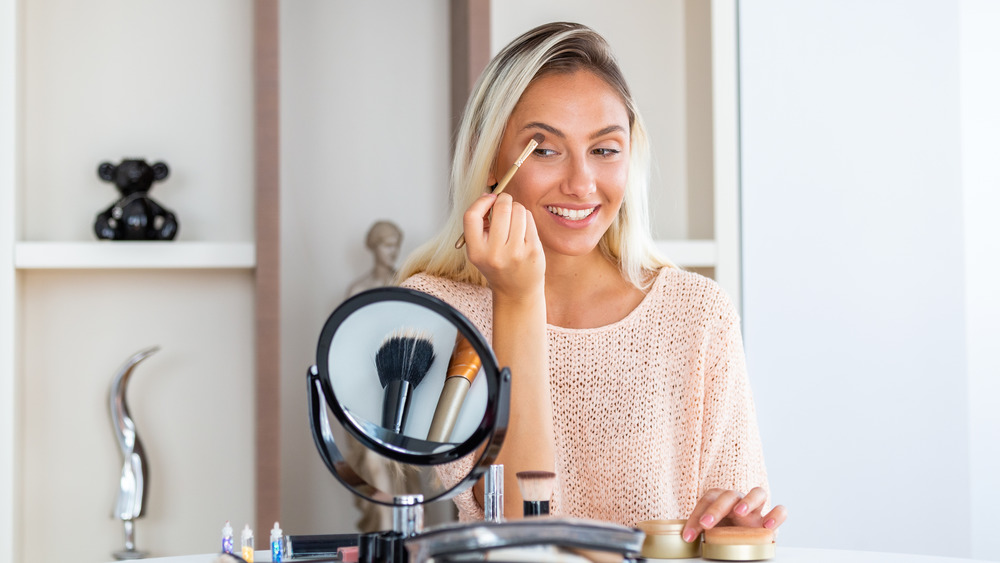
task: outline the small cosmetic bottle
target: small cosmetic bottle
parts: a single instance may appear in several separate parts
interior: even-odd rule
[[[276,521],[270,533],[271,562],[279,562],[283,561],[284,549],[284,543],[283,532],[278,523]]]
[[[682,533],[686,520],[677,519],[675,520],[650,520],[637,523],[636,527],[645,532],[646,536],[641,551],[642,557],[652,559],[674,559],[697,558],[699,554],[701,541],[700,537],[691,542],[687,542],[682,538]]]
[[[241,557],[248,563],[254,563],[254,540],[253,533],[248,524],[246,524],[241,536]]]
[[[701,555],[706,559],[729,561],[756,561],[770,559],[775,556],[775,545],[773,531],[766,528],[758,527],[753,528],[745,527],[724,526],[709,529],[704,532],[704,541]]]
[[[227,520],[223,529],[222,530],[222,553],[231,554],[233,553],[233,530],[229,521]]]

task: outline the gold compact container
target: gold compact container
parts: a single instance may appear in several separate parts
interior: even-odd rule
[[[706,530],[704,534],[704,542],[702,546],[702,557],[706,559],[728,561],[757,561],[773,558],[775,553],[774,531],[764,528],[736,527],[723,526]]]
[[[636,527],[644,532],[646,536],[641,551],[641,556],[648,559],[674,559],[695,558],[699,557],[700,539],[696,538],[692,543],[684,541],[682,533],[686,520],[679,519],[675,520],[650,520],[637,523]]]

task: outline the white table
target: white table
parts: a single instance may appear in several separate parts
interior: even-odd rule
[[[768,561],[775,563],[969,563],[973,561],[985,561],[962,558],[875,552],[787,547],[782,547],[779,542],[775,558]],[[141,561],[160,563],[212,563],[218,554],[202,554],[182,556],[146,559]],[[255,563],[270,562],[270,551],[256,551],[255,556]],[[672,560],[675,561],[705,561],[700,559]]]

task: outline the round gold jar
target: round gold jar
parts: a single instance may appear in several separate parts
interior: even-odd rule
[[[756,561],[774,558],[775,552],[774,534],[771,530],[764,528],[753,528],[724,526],[704,531],[704,542],[702,546],[702,557],[706,559],[728,561]]]
[[[636,527],[643,531],[646,535],[641,551],[641,557],[652,559],[674,559],[697,558],[699,554],[701,541],[697,538],[691,542],[685,542],[681,534],[687,520],[650,520],[637,523]]]

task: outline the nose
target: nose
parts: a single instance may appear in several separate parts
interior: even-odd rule
[[[567,164],[568,169],[565,175],[565,179],[562,186],[562,192],[567,195],[578,197],[584,197],[596,191],[596,178],[591,165],[583,154],[569,160]]]

